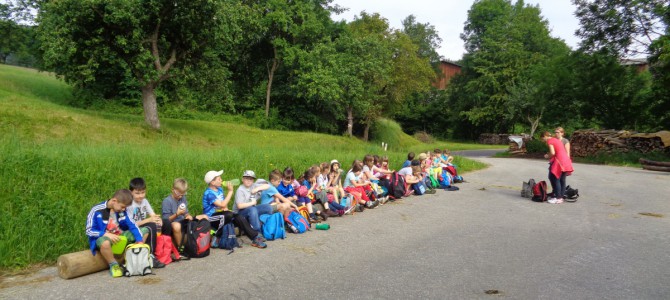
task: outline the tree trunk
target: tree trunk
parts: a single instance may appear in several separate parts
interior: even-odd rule
[[[274,74],[278,66],[277,52],[276,48],[273,48],[274,53],[274,57],[272,62],[272,66],[268,69],[268,82],[266,92],[266,99],[265,114],[266,118],[269,117],[270,103],[271,94],[271,90]]]
[[[149,83],[141,88],[142,92],[142,99],[145,118],[145,122],[153,128],[160,131],[160,122],[158,116],[157,109],[157,105],[155,93],[155,84]]]
[[[363,134],[363,140],[367,142],[369,138],[369,130],[371,126],[370,123],[372,122],[368,121],[365,126]]]
[[[534,117],[532,117],[529,115],[527,115],[527,119],[530,123],[531,127],[530,137],[533,138],[534,134],[538,127],[543,114],[544,109],[542,109],[539,115]]]
[[[353,108],[350,106],[348,106],[347,109],[347,134],[350,138],[353,134]]]

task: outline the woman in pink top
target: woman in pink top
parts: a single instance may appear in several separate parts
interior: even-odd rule
[[[558,204],[563,202],[563,198],[565,194],[565,187],[566,176],[571,175],[573,168],[571,160],[561,140],[556,138],[552,138],[551,133],[545,131],[542,136],[543,140],[547,143],[550,152],[544,156],[550,159],[549,176],[549,180],[551,184],[552,188],[553,197],[548,200],[549,203],[554,204]]]

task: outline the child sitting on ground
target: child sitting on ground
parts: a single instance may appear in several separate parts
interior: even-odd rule
[[[188,212],[188,204],[186,196],[188,188],[188,184],[186,180],[182,178],[176,178],[173,182],[171,194],[166,197],[162,203],[162,234],[166,234],[171,235],[174,244],[179,250],[182,259],[189,259],[184,252],[184,247],[182,239],[183,235],[182,231],[186,230],[188,223],[195,218]],[[205,215],[199,215],[195,217],[197,220],[208,217]]]
[[[329,186],[329,178],[330,166],[328,162],[322,162],[319,167],[320,173],[317,179],[318,192],[325,196],[327,202],[328,208],[333,212],[328,216],[334,216],[332,215],[340,216],[344,215],[345,211],[345,207],[340,205],[339,203],[335,201],[335,196],[330,193]]]
[[[128,215],[135,223],[143,233],[143,240],[149,244],[153,255],[153,268],[162,268],[166,266],[155,257],[156,246],[156,241],[157,229],[161,228],[162,224],[161,217],[155,214],[148,200],[145,198],[146,194],[146,184],[143,178],[133,178],[129,183],[129,189],[133,197],[133,201],[129,208],[127,209]]]
[[[252,242],[251,246],[263,249],[267,247],[261,234],[259,234],[260,226],[252,228],[246,218],[235,214],[228,209],[228,204],[233,194],[233,185],[229,180],[227,183],[228,192],[224,199],[224,191],[222,187],[223,182],[221,177],[223,170],[218,171],[210,171],[205,174],[204,181],[209,185],[203,194],[202,200],[204,213],[208,218],[212,229],[216,230],[212,243],[213,245],[217,245],[223,233],[223,225],[233,222]]]
[[[343,186],[345,191],[353,195],[356,203],[360,205],[358,210],[361,211],[363,207],[368,208],[373,208],[377,206],[379,202],[371,200],[367,195],[366,191],[363,187],[369,186],[369,182],[363,178],[362,173],[362,162],[359,160],[355,160],[352,164],[351,170],[349,171],[345,177]]]
[[[133,197],[130,191],[123,189],[115,192],[111,199],[102,202],[92,207],[87,218],[86,229],[86,233],[88,237],[90,249],[93,255],[97,254],[95,249],[99,249],[102,256],[109,265],[111,277],[119,277],[123,276],[123,270],[114,257],[112,250],[112,245],[120,241],[120,236],[124,236],[127,240],[127,243],[143,243],[143,239],[142,234],[134,222],[126,215],[126,207],[130,206],[133,200]]]
[[[401,168],[404,168],[410,166],[412,161],[415,157],[415,153],[413,152],[409,152],[407,156],[407,159],[403,164]]]
[[[298,200],[298,196],[295,194],[295,190],[293,184],[295,180],[294,176],[294,172],[291,167],[286,167],[282,173],[283,179],[277,187],[278,192],[283,196],[294,203]]]
[[[260,197],[260,205],[257,207],[259,215],[268,214],[272,214],[276,212],[281,212],[284,217],[287,217],[293,209],[298,210],[298,206],[290,201],[290,200],[284,197],[278,192],[277,187],[281,182],[283,178],[283,174],[278,170],[274,170],[269,174],[270,184],[258,187],[258,190],[261,190]],[[259,184],[267,181],[260,179],[255,184]]]
[[[341,172],[340,165],[339,161],[334,159],[330,163],[328,176],[328,180],[327,187],[328,185],[328,190],[334,197],[336,202],[341,204],[340,199],[346,195],[341,183]]]

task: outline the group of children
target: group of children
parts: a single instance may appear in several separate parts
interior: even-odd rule
[[[282,171],[273,170],[266,179],[258,178],[253,170],[243,171],[241,184],[234,193],[233,181],[224,182],[221,177],[224,171],[208,171],[203,178],[208,185],[202,196],[203,213],[195,216],[189,213],[187,199],[188,182],[182,178],[174,179],[170,195],[163,200],[160,215],[155,213],[146,197],[146,183],[141,177],[130,180],[129,188],[116,191],[111,199],[98,204],[91,208],[87,220],[86,231],[93,256],[99,251],[108,264],[112,277],[121,277],[123,273],[112,252],[112,246],[123,239],[130,243],[147,243],[155,253],[157,235],[168,235],[180,253],[179,260],[190,259],[183,253],[184,233],[190,221],[207,219],[215,233],[212,238],[212,245],[222,238],[222,226],[231,223],[252,241],[251,245],[262,249],[267,247],[266,240],[261,232],[261,216],[279,212],[286,219],[292,211],[307,209],[309,222],[314,223],[341,216],[375,208],[399,197],[389,192],[401,177],[404,191],[402,196],[424,193],[417,190],[417,185],[430,185],[430,178],[436,176],[449,166],[454,167],[448,151],[437,150],[421,154],[415,159],[415,154],[410,152],[402,169],[397,171],[389,169],[388,157],[367,155],[362,160],[355,160],[348,171],[344,172],[337,160],[314,165],[298,176],[289,166]],[[153,255],[153,268],[161,268],[166,266]],[[435,193],[434,186],[428,188],[425,193]]]

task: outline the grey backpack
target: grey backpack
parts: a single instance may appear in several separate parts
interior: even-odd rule
[[[533,187],[536,184],[534,179],[529,179],[529,181],[527,182],[523,182],[521,192],[521,197],[528,198],[532,198],[533,194],[533,190],[532,192]]]
[[[132,276],[143,276],[148,274],[152,274],[153,260],[150,251],[150,246],[146,244],[131,244],[126,247],[125,258],[125,270],[124,275],[129,277]]]

